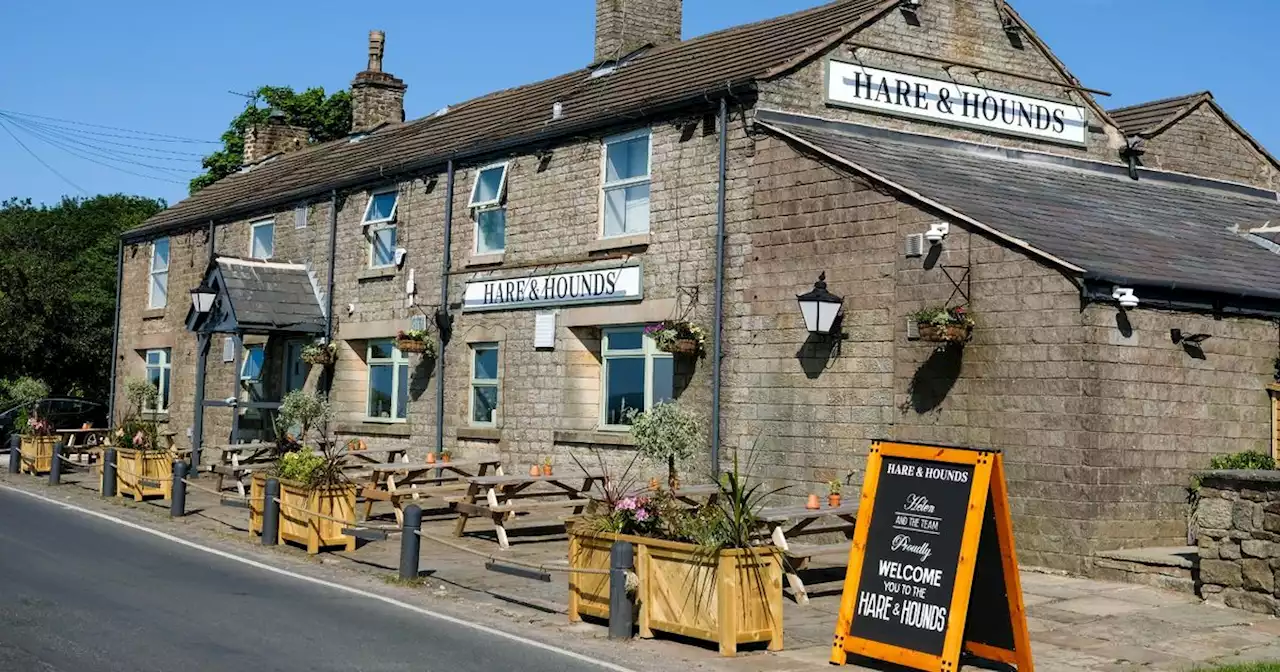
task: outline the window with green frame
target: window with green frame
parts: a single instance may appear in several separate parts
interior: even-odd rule
[[[409,369],[407,356],[396,348],[392,339],[368,340],[366,362],[368,369],[368,396],[366,416],[371,420],[391,422],[403,421],[407,418]]]
[[[602,336],[602,379],[601,424],[602,428],[623,429],[630,425],[629,412],[646,412],[656,404],[674,398],[674,360],[670,354],[658,350],[652,339],[643,333],[642,326],[604,329]]]

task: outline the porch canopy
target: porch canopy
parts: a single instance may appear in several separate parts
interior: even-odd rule
[[[320,290],[311,272],[303,265],[221,256],[213,259],[205,273],[202,286],[213,290],[216,296],[208,312],[198,312],[194,305],[187,311],[186,328],[198,335],[194,422],[192,429],[192,464],[199,468],[203,438],[204,412],[206,407],[233,408],[230,441],[231,445],[239,442],[241,416],[240,409],[256,409],[269,412],[279,408],[280,402],[249,398],[246,402],[240,399],[243,385],[244,335],[321,336],[326,335],[327,321]],[[212,334],[228,334],[233,349],[230,358],[237,373],[231,397],[205,400],[206,363]]]
[[[321,291],[305,265],[245,259],[222,256],[214,259],[205,273],[204,285],[215,290],[216,296],[212,309],[206,314],[197,313],[193,308],[189,310],[186,323],[188,330],[201,333],[266,334],[323,334],[326,329],[326,316],[320,299]]]

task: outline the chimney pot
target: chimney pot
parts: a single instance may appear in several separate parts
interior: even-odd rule
[[[371,30],[369,34],[369,54],[367,71],[372,72],[381,72],[385,46],[385,33],[380,30]]]
[[[636,50],[649,44],[660,45],[680,42],[682,34],[682,0],[596,0],[595,63],[617,60]]]

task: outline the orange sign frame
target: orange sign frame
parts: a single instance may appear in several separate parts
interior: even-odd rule
[[[1034,672],[1008,502],[1002,456],[999,452],[877,441],[872,443],[866,467],[859,509],[830,660],[831,664],[844,665],[850,653],[931,672],[955,672],[959,669],[961,652],[966,651],[979,657],[1016,666],[1019,672]],[[974,471],[954,583],[942,655],[934,655],[898,646],[852,636],[851,631],[873,508],[884,456],[974,466]],[[979,642],[965,641],[964,636],[988,496],[992,504],[1014,648],[1010,650]]]

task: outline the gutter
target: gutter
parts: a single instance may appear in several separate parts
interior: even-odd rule
[[[115,310],[110,370],[110,388],[108,404],[108,422],[113,422],[115,417],[116,385],[117,363],[119,343],[123,262],[123,253],[124,243],[122,239],[118,246],[115,295]]]
[[[436,359],[436,417],[435,440],[437,456],[444,452],[444,410],[445,392],[444,388],[445,356],[444,350],[447,344],[445,333],[447,326],[452,324],[449,312],[449,280],[451,264],[451,236],[454,205],[455,172],[454,162],[451,158],[446,165],[446,184],[442,263],[440,277],[441,291],[440,306],[437,313],[437,327],[440,343]]]
[[[721,97],[719,103],[718,123],[719,127],[717,210],[716,219],[716,269],[714,287],[713,365],[712,382],[710,457],[712,473],[720,474],[720,455],[721,395],[722,373],[725,252],[726,225],[725,221],[726,193],[728,111],[727,97]]]
[[[672,102],[640,109],[633,114],[614,115],[566,125],[549,124],[544,130],[530,135],[519,136],[488,144],[479,144],[465,150],[457,150],[403,163],[393,168],[378,166],[367,170],[359,176],[299,189],[259,203],[216,211],[220,221],[240,219],[262,211],[302,200],[327,190],[347,190],[385,182],[400,176],[412,173],[437,171],[445,164],[547,142],[563,137],[583,134],[597,129],[610,127],[629,120],[660,115],[699,105],[712,96],[747,94],[755,92],[756,79],[752,78],[690,93]],[[164,232],[191,226],[191,220],[181,220],[156,227],[145,226],[123,233],[122,237],[126,243],[145,240]]]

